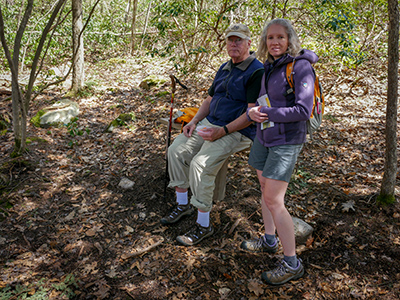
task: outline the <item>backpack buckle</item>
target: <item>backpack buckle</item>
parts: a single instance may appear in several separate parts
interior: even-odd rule
[[[289,88],[285,93],[284,96],[286,96],[294,92],[294,89],[293,88]]]

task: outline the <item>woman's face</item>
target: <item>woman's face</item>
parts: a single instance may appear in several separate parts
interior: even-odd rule
[[[274,59],[278,59],[279,58],[285,54],[287,50],[289,45],[289,41],[288,36],[284,27],[280,25],[276,24],[274,24],[269,27],[267,31],[267,49]]]

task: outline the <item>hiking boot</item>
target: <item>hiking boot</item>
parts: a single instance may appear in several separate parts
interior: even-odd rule
[[[270,253],[272,254],[277,252],[279,246],[278,239],[276,239],[274,244],[270,245],[265,241],[265,237],[263,236],[258,239],[250,240],[243,241],[240,246],[241,249],[250,251],[255,252],[265,252]]]
[[[304,267],[303,267],[301,259],[298,259],[298,264],[297,268],[291,268],[283,259],[278,266],[278,267],[271,271],[267,271],[262,273],[261,277],[264,282],[271,285],[280,285],[285,283],[291,280],[295,280],[303,276],[304,272]]]
[[[177,237],[177,241],[182,244],[186,246],[189,246],[194,245],[198,243],[204,239],[210,236],[214,233],[214,229],[210,223],[210,227],[203,227],[196,223],[194,229],[193,227],[190,231],[185,234]]]
[[[189,204],[187,205],[177,205],[171,213],[167,216],[161,219],[161,224],[166,225],[175,223],[180,220],[183,216],[192,214],[194,211],[193,207]]]

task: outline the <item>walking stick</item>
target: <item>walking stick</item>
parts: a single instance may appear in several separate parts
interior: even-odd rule
[[[171,94],[171,99],[170,110],[168,127],[167,142],[166,157],[167,155],[168,147],[170,146],[170,142],[172,127],[172,119],[174,103],[174,96],[176,89],[175,76],[171,75],[170,74],[171,82],[172,91]]]
[[[168,158],[167,153],[168,155],[168,149],[170,145],[172,126],[172,118],[174,103],[174,99],[176,88],[176,82],[183,88],[187,90],[187,87],[180,82],[174,75],[170,75],[171,81],[171,85],[172,89],[171,98],[170,112],[168,125],[167,142],[166,150],[165,154],[166,164],[165,172],[164,193],[164,201],[166,198],[166,192],[169,178],[168,167]]]

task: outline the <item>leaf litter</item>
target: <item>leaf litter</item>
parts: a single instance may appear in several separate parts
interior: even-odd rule
[[[170,91],[169,82],[150,90],[139,89],[140,82],[149,72],[167,77],[171,70],[151,70],[155,63],[143,66],[142,71],[132,74],[128,63],[116,66],[115,73],[99,76],[100,84],[96,95],[78,100],[81,110],[77,126],[90,130],[90,134],[75,137],[77,144],[72,148],[67,145],[71,139],[65,127],[41,129],[28,125],[28,136],[42,138],[29,144],[29,152],[18,161],[9,159],[13,141],[11,131],[0,137],[1,163],[10,166],[0,171],[11,179],[7,192],[2,194],[13,207],[1,210],[0,243],[0,287],[16,291],[18,285],[33,287],[39,281],[47,288],[49,299],[61,299],[62,292],[54,288],[52,283],[67,283],[78,299],[348,299],[400,299],[399,204],[384,208],[377,207],[374,202],[381,183],[384,159],[384,104],[385,86],[374,80],[375,89],[366,90],[367,82],[377,75],[369,74],[357,82],[358,89],[337,89],[344,81],[329,71],[324,75],[324,87],[328,94],[326,116],[321,129],[305,147],[299,158],[286,199],[289,212],[314,226],[313,236],[303,245],[298,245],[298,251],[306,267],[305,277],[280,287],[270,287],[260,281],[261,272],[272,268],[283,254],[281,250],[274,256],[239,251],[240,241],[257,236],[264,230],[259,202],[260,194],[255,172],[247,164],[248,152],[239,153],[230,159],[225,200],[215,204],[210,218],[217,230],[213,237],[194,247],[182,247],[175,240],[176,236],[188,230],[195,220],[193,215],[170,227],[162,226],[159,221],[173,207],[174,195],[169,188],[164,202],[166,126],[160,123],[160,117],[168,117],[170,94],[156,96]],[[213,75],[211,71],[196,79],[179,79],[191,88],[189,92],[178,89],[175,96],[176,108],[199,105],[204,98]],[[103,131],[121,113],[134,112],[136,119],[131,126],[117,127],[111,134]],[[57,98],[60,92],[54,91],[38,97],[33,105],[32,114]],[[0,114],[10,115],[11,101],[0,101]],[[118,185],[124,177],[132,183],[127,190]],[[97,65],[88,67],[88,76],[95,76]],[[116,88],[113,82],[121,82]],[[174,130],[173,137],[180,133]]]

